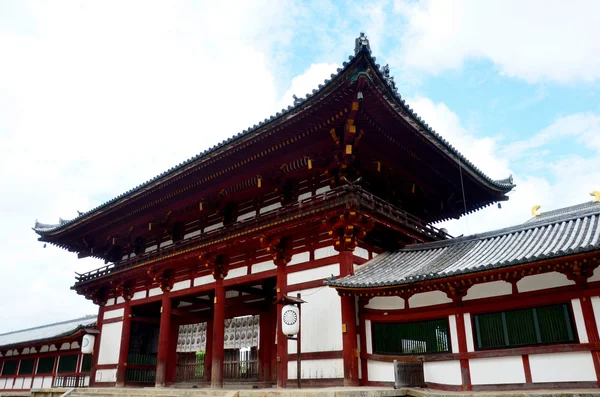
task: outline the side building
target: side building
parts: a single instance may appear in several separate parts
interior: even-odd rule
[[[83,337],[87,334],[96,334],[96,315],[85,317],[38,327],[0,334],[0,391],[25,391],[37,388],[64,387],[86,387],[90,384],[91,355],[82,355],[81,350]]]
[[[512,179],[493,180],[484,174],[427,125],[399,95],[388,67],[378,65],[364,33],[356,39],[354,52],[338,71],[304,98],[296,98],[294,105],[125,193],[75,218],[52,225],[37,223],[34,229],[40,240],[85,257],[103,259],[105,266],[78,276],[72,289],[99,305],[97,346],[92,365],[92,383],[98,386],[152,385],[163,386],[181,382],[222,387],[225,382],[286,386],[296,375],[296,345],[281,332],[281,306],[273,303],[299,293],[307,303],[302,306],[302,385],[356,385],[367,380],[357,357],[360,342],[355,296],[340,295],[323,283],[327,279],[351,276],[356,268],[379,254],[413,244],[445,241],[451,237],[431,224],[459,217],[507,199],[513,186]]]
[[[424,379],[428,387],[449,390],[477,390],[598,387],[600,379],[599,341],[600,311],[600,200],[540,214],[524,224],[476,235],[429,243],[411,245],[397,250],[382,253],[356,270],[355,274],[327,282],[341,294],[358,302],[362,375],[368,385],[390,385],[394,383],[393,360],[404,362],[423,362]]]

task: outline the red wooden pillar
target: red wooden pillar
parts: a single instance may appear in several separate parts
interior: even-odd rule
[[[366,347],[367,343],[366,338],[366,322],[364,316],[360,314],[364,312],[365,308],[369,301],[369,299],[359,298],[359,316],[360,338],[360,348],[359,352],[366,352]],[[366,359],[361,358],[365,356],[361,354],[360,367],[361,365],[361,374],[360,385],[363,386],[367,385],[368,379],[368,363]]]
[[[164,289],[162,297],[162,302],[160,324],[158,349],[156,375],[155,387],[165,387],[167,380],[167,372],[169,353],[169,348],[171,324],[172,303],[170,297],[170,292]]]
[[[170,332],[169,350],[168,355],[167,378],[167,384],[175,382],[177,367],[177,347],[179,332],[179,323],[172,318]]]
[[[204,381],[211,382],[212,360],[213,338],[214,320],[208,320],[206,324],[206,343],[205,347],[204,368]]]
[[[456,313],[455,316],[456,320],[458,343],[459,353],[467,353],[466,329],[465,331],[464,313]],[[471,382],[469,362],[468,359],[460,358],[460,364],[462,380],[462,390],[472,390],[472,386]]]
[[[220,274],[215,274],[215,293],[214,304],[213,327],[212,365],[211,372],[211,388],[223,388],[223,369],[224,353],[225,311],[226,294],[223,285],[223,278]]]
[[[95,339],[93,353],[91,370],[90,377],[90,386],[96,386],[96,375],[98,363],[98,359],[100,347],[100,342],[102,335],[102,331],[103,317],[105,309],[104,304],[100,304],[98,311],[98,315],[96,323],[96,328],[99,333],[97,334]]]
[[[591,297],[583,297],[579,300],[581,301],[582,312],[583,316],[589,343],[596,345],[600,341],[600,337],[594,314],[593,306],[591,301]],[[600,388],[600,351],[597,349],[592,349],[591,353],[593,359],[597,380],[597,384]]]
[[[273,333],[271,318],[270,308],[266,308],[266,310],[260,313],[260,326],[259,324],[260,340],[259,342],[260,346],[259,354],[260,366],[260,383],[261,387],[265,387],[269,385],[271,380],[271,350],[273,341],[271,337]]]
[[[130,299],[126,299],[124,305],[124,312],[122,320],[122,329],[118,363],[117,367],[116,382],[116,387],[125,387],[126,372],[128,357],[131,329],[131,323],[132,311]]]
[[[281,318],[283,305],[278,303],[277,308],[277,360],[278,364],[277,369],[277,386],[284,388],[287,386],[288,372],[288,343],[287,336],[282,331]],[[277,281],[276,285],[277,297],[279,299],[287,293],[287,271],[285,263],[281,263],[277,265]]]
[[[344,386],[359,386],[358,365],[357,333],[356,314],[356,304],[354,294],[347,296],[341,296],[342,326],[343,348],[344,378]],[[339,253],[340,267],[340,275],[345,276],[353,274],[353,255],[352,251],[342,251]]]

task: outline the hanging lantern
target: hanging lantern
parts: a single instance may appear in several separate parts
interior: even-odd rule
[[[299,308],[295,305],[287,305],[283,307],[282,314],[282,330],[283,334],[288,335],[295,335],[299,333],[300,329],[300,323]]]
[[[95,335],[90,334],[86,334],[85,336],[84,334],[82,341],[81,350],[82,354],[92,354],[93,352],[95,341]]]

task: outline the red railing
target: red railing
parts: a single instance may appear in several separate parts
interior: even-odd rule
[[[405,228],[432,239],[444,239],[450,237],[448,234],[428,224],[411,214],[394,206],[354,185],[344,185],[302,201],[241,221],[172,244],[166,247],[123,260],[115,264],[111,264],[83,274],[76,274],[76,285],[107,275],[114,271],[128,268],[185,250],[201,246],[212,241],[217,241],[245,229],[260,228],[278,221],[290,219],[341,206],[353,200],[357,201],[359,205],[387,218]]]

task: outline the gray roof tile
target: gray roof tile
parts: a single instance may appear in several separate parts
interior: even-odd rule
[[[47,325],[0,334],[0,347],[4,347],[19,344],[30,342],[35,342],[57,338],[70,335],[72,334],[81,328],[87,328],[95,326],[97,318],[95,315],[90,315],[85,317],[56,323]]]
[[[600,250],[600,203],[586,203],[550,212],[545,218],[536,217],[535,222],[529,221],[523,224],[481,234],[428,243],[411,245],[396,251],[383,253],[370,260],[353,275],[327,282],[330,286],[345,288],[365,288],[400,285],[421,281],[440,278],[521,264],[578,253]]]

